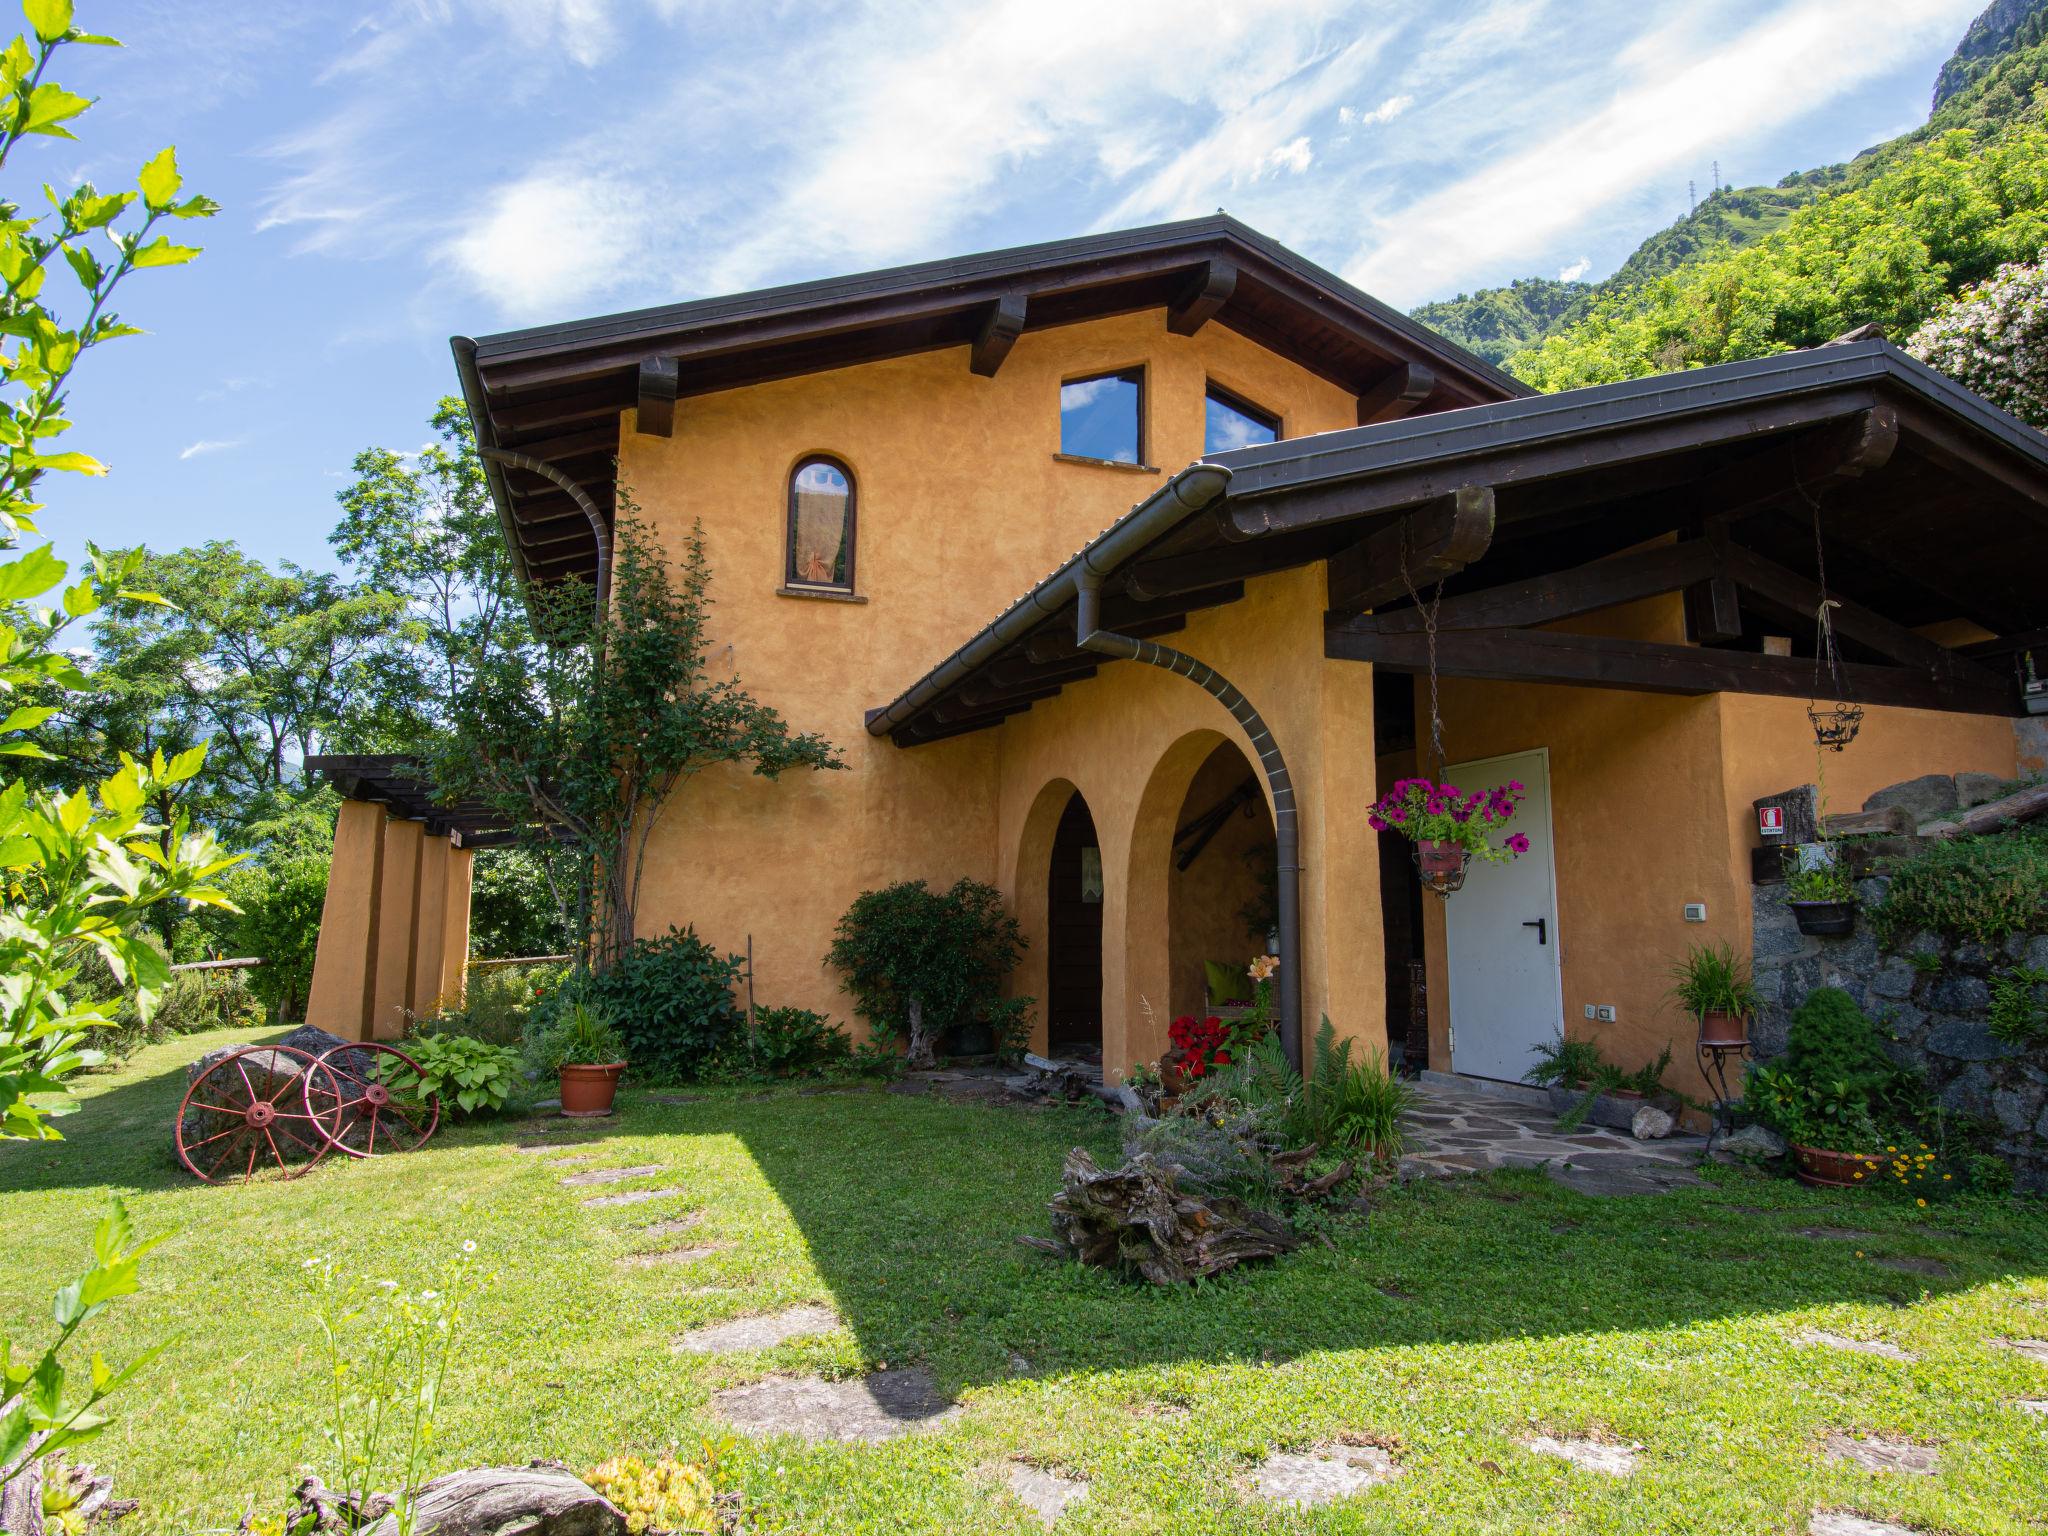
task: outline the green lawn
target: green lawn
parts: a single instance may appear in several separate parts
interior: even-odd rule
[[[1000,1484],[1013,1454],[1087,1478],[1091,1493],[1061,1520],[1060,1531],[1804,1532],[1810,1510],[1842,1507],[1946,1533],[2038,1533],[2048,1516],[2048,1421],[2015,1405],[2048,1396],[2048,1368],[1990,1341],[2048,1335],[2048,1217],[1976,1204],[1935,1209],[1817,1196],[1784,1182],[1719,1172],[1711,1189],[1629,1200],[1587,1200],[1532,1174],[1395,1192],[1290,1259],[1181,1293],[1134,1288],[1023,1250],[1071,1144],[1113,1151],[1114,1126],[1095,1109],[1031,1112],[966,1108],[859,1087],[829,1094],[716,1092],[677,1106],[628,1095],[595,1164],[660,1163],[675,1198],[587,1211],[542,1158],[511,1150],[535,1121],[445,1130],[423,1152],[246,1189],[200,1187],[170,1164],[166,1139],[186,1060],[216,1035],[155,1048],[90,1084],[64,1144],[0,1147],[0,1300],[8,1329],[41,1336],[49,1291],[78,1266],[88,1217],[110,1189],[127,1193],[141,1229],[179,1231],[147,1264],[143,1291],[103,1318],[93,1340],[118,1361],[165,1334],[176,1341],[126,1400],[95,1456],[143,1506],[124,1532],[193,1531],[276,1509],[305,1464],[321,1464],[314,1321],[304,1301],[302,1260],[328,1254],[369,1275],[417,1282],[466,1238],[497,1273],[460,1360],[436,1455],[441,1468],[555,1456],[581,1467],[620,1450],[656,1451],[718,1433],[709,1394],[765,1374],[923,1363],[967,1410],[945,1427],[872,1447],[742,1441],[726,1463],[762,1530],[969,1532],[1039,1529]],[[1267,1450],[1307,1448],[1351,1433],[1393,1445],[1404,1475],[1361,1497],[1305,1512],[1250,1501],[1246,1475]],[[844,1330],[742,1358],[674,1355],[670,1341],[689,1326],[807,1300],[836,1305]],[[1938,1476],[1869,1475],[1825,1460],[1821,1443],[1837,1429],[1939,1445]],[[1612,1480],[1527,1451],[1518,1442],[1542,1433],[1611,1435],[1645,1447],[1635,1473]],[[689,1239],[730,1245],[688,1266],[624,1266],[647,1224],[695,1209],[706,1218]],[[1892,1342],[1918,1355],[1911,1363],[1793,1342],[1802,1327]],[[1868,1230],[1868,1242],[1815,1240],[1792,1230],[1821,1222]],[[1878,1258],[1938,1258],[1950,1277],[1902,1273]]]

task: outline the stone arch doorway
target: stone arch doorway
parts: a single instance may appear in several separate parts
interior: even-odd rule
[[[1050,1055],[1099,1055],[1103,1044],[1103,921],[1104,885],[1101,849],[1092,815],[1083,795],[1076,789],[1068,795],[1056,826],[1046,865],[1046,976],[1045,1017]]]
[[[1253,956],[1277,948],[1278,847],[1260,770],[1235,742],[1219,740],[1190,777],[1176,815],[1168,856],[1167,923],[1171,1013],[1200,1014],[1251,1000],[1252,991],[1246,969]]]

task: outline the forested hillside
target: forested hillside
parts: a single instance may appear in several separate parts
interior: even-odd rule
[[[1928,123],[1841,164],[1789,175],[1775,187],[1717,188],[1690,213],[1649,237],[1614,274],[1597,285],[1533,278],[1420,307],[1414,317],[1543,388],[1559,388],[1809,344],[1865,321],[1879,321],[1901,336],[1964,286],[1987,277],[2000,261],[2033,261],[2039,254],[2042,188],[2020,159],[2041,153],[2042,108],[2035,99],[2048,85],[2048,0],[1999,0],[1978,17],[1940,74]],[[1996,160],[1995,167],[1971,170],[1968,161]]]

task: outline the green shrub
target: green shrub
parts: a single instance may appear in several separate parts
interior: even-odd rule
[[[251,970],[181,971],[170,974],[148,1023],[139,1020],[132,1000],[117,984],[97,951],[91,951],[70,988],[79,997],[96,1000],[113,1027],[91,1030],[93,1047],[115,1057],[125,1057],[138,1049],[180,1035],[221,1028],[258,1028],[266,1022],[267,1010],[250,985]],[[152,937],[145,941],[160,951],[160,943]]]
[[[2029,827],[1986,836],[1936,841],[1895,869],[1887,896],[1868,914],[1879,942],[1894,948],[1919,931],[1932,931],[1953,939],[1995,944],[2014,934],[2048,931],[2048,829]]]
[[[1004,909],[996,888],[963,878],[944,893],[932,891],[920,880],[863,892],[841,919],[826,961],[843,972],[858,1013],[879,1039],[905,1038],[912,1067],[930,1066],[938,1038],[950,1030],[985,1024],[995,1033],[999,1048],[1014,1048],[1033,1000],[1026,998],[1004,999],[1001,986],[1025,947],[1018,923]]]
[[[225,939],[233,954],[260,957],[265,963],[250,974],[251,990],[283,1020],[301,1017],[309,994],[328,878],[329,858],[323,854],[306,853],[271,859],[235,872],[226,883],[227,894],[242,911],[227,921]]]
[[[756,1009],[751,1034],[742,1031],[720,1060],[719,1071],[730,1076],[783,1077],[797,1076],[846,1063],[851,1054],[851,1042],[825,1015],[798,1007]]]
[[[1559,1038],[1532,1048],[1539,1061],[1524,1075],[1524,1080],[1538,1086],[1553,1087],[1576,1087],[1581,1084],[1591,1085],[1597,1082],[1607,1067],[1598,1045],[1594,1041],[1570,1038],[1560,1030]]]
[[[1988,1029],[1994,1037],[2012,1044],[2027,1045],[2048,1035],[2048,1007],[2043,1006],[2039,990],[2048,986],[2048,969],[2020,967],[1992,978],[1990,985],[1992,999],[1988,1017]]]
[[[1686,1013],[1696,1018],[1706,1012],[1722,1012],[1749,1019],[1757,1010],[1758,1000],[1747,962],[1737,956],[1726,942],[1717,945],[1691,944],[1685,957],[1669,969],[1673,985],[1669,996]]]
[[[1884,1051],[1876,1028],[1849,994],[1839,988],[1820,988],[1812,991],[1791,1017],[1784,1067],[1796,1079],[1815,1086],[1842,1084],[1874,1090],[1896,1076],[1898,1070]]]
[[[734,988],[745,967],[740,955],[721,956],[690,929],[673,929],[659,938],[637,941],[603,974],[573,978],[563,990],[602,1008],[616,1024],[639,1080],[670,1082],[691,1080],[707,1072],[741,1035],[742,1017],[734,1001]]]
[[[415,1022],[415,1031],[422,1036],[460,1035],[504,1046],[517,1046],[523,1038],[529,1016],[560,988],[569,968],[558,962],[520,967],[494,966],[468,971],[463,1008],[443,1011]]]
[[[391,1070],[386,1083],[395,1092],[421,1103],[438,1095],[446,1112],[460,1116],[502,1109],[518,1086],[519,1053],[509,1048],[461,1035],[441,1035],[412,1039],[403,1048],[419,1068],[417,1074],[400,1066]]]
[[[1305,1081],[1288,1060],[1276,1033],[1262,1036],[1230,1064],[1213,1072],[1186,1102],[1195,1116],[1210,1114],[1220,1105],[1251,1112],[1289,1146],[1317,1145],[1329,1149],[1356,1148],[1375,1161],[1397,1157],[1404,1140],[1399,1120],[1413,1098],[1410,1087],[1387,1070],[1383,1054],[1375,1049],[1362,1058],[1354,1058],[1355,1041],[1338,1039],[1330,1019],[1324,1014],[1315,1033],[1309,1077]]]

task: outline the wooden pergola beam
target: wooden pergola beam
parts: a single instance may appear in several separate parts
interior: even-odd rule
[[[636,431],[644,435],[671,437],[673,433],[676,404],[679,395],[681,374],[680,360],[673,356],[645,358],[638,363],[636,385]]]
[[[1239,273],[1235,264],[1217,258],[1206,263],[1177,300],[1168,308],[1167,327],[1170,333],[1182,336],[1193,336],[1224,307],[1234,293]]]
[[[1689,489],[1689,498],[1702,514],[1725,525],[1777,505],[1791,497],[1811,496],[1839,482],[1856,479],[1880,469],[1891,460],[1900,438],[1897,414],[1889,405],[1875,405],[1827,428],[1753,453],[1700,479]]]
[[[1491,543],[1495,521],[1495,497],[1489,486],[1463,486],[1404,516],[1330,557],[1327,563],[1328,607],[1333,614],[1350,615],[1421,589],[1459,571],[1485,554]]]
[[[1483,629],[1438,634],[1434,662],[1438,675],[1508,682],[1597,687],[1692,696],[1720,692],[1802,698],[1814,695],[1813,661],[1731,650],[1577,635],[1547,630]],[[2016,688],[2001,683],[1987,687],[1972,680],[1941,683],[1919,669],[1844,663],[1841,669],[1843,697],[1856,702],[2005,717],[2021,712]],[[1432,663],[1425,635],[1379,633],[1368,618],[1337,621],[1325,628],[1325,653],[1329,658],[1364,661],[1396,671],[1426,672]]]
[[[1675,591],[1713,576],[1718,569],[1713,548],[1703,539],[1631,552],[1527,579],[1446,596],[1435,610],[1438,630],[1522,627],[1545,623]],[[1424,629],[1424,614],[1420,608],[1404,608],[1374,616],[1379,633],[1415,633]]]
[[[1026,295],[1015,293],[1002,296],[989,305],[970,350],[969,364],[971,373],[983,377],[994,377],[1024,328],[1027,310]]]
[[[1433,371],[1418,363],[1409,362],[1395,365],[1358,394],[1356,422],[1361,426],[1402,418],[1414,412],[1436,388],[1437,378]]]

